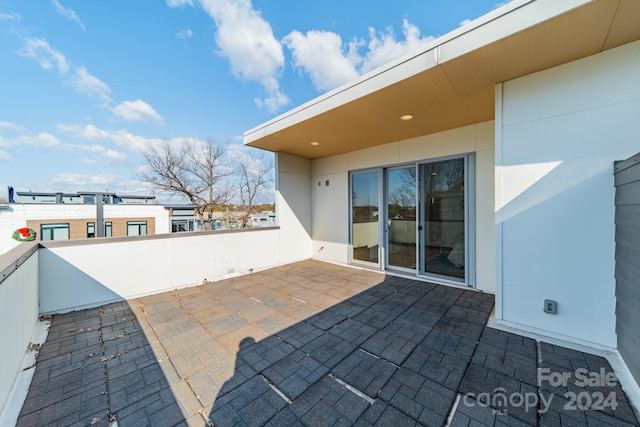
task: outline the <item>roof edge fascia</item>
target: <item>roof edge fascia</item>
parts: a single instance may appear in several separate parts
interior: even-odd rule
[[[243,137],[245,145],[276,132],[386,87],[452,59],[459,57],[504,38],[539,24],[596,0],[514,0],[426,44],[421,48],[406,54],[359,77],[345,84],[244,132]]]

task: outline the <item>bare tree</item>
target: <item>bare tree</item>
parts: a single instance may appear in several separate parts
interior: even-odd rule
[[[202,224],[204,230],[210,230],[215,207],[228,202],[233,196],[233,188],[227,177],[233,173],[233,169],[226,164],[226,157],[227,145],[217,143],[210,139],[204,142],[196,140],[186,139],[180,142],[171,141],[166,139],[157,145],[148,145],[143,154],[146,161],[147,171],[138,174],[138,179],[155,187],[175,195],[184,195],[196,208],[196,213]]]
[[[270,174],[273,168],[272,162],[264,159],[264,155],[254,158],[246,154],[239,156],[236,162],[236,172],[239,178],[239,196],[243,211],[242,222],[242,228],[247,227],[249,217],[257,202],[261,191],[271,179]]]
[[[416,168],[406,168],[400,170],[399,184],[389,195],[389,203],[398,206],[394,209],[398,212],[389,212],[389,216],[390,218],[398,214],[407,218],[415,218],[416,196]]]

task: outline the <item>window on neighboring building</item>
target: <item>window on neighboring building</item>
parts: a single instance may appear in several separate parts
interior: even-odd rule
[[[40,229],[40,236],[42,241],[57,240],[69,240],[69,223],[56,223],[54,224],[41,224]]]
[[[104,231],[105,231],[104,236],[107,237],[112,237],[112,222],[108,221],[110,222],[105,222]]]
[[[87,225],[87,238],[92,238],[96,237],[95,230],[95,222],[88,222]]]
[[[171,222],[172,228],[172,232],[179,232],[194,231],[194,220],[192,219],[173,219]]]
[[[127,236],[138,236],[147,234],[147,221],[127,221]]]

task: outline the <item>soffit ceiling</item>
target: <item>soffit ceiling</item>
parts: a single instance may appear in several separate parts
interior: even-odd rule
[[[437,50],[440,59],[436,65],[435,50],[429,50],[399,65],[397,70],[388,69],[337,91],[337,96],[326,96],[249,131],[245,135],[245,144],[271,151],[282,152],[309,159],[320,158],[487,121],[494,118],[495,84],[506,81],[569,62],[640,39],[640,0],[597,0],[498,40],[449,59],[444,44],[442,50]],[[374,90],[377,79],[390,78],[383,73],[402,73],[402,66],[409,77],[396,77],[396,83]],[[414,118],[408,121],[398,120],[403,114],[412,114]],[[462,36],[473,36],[473,30]],[[316,140],[320,145],[309,145]],[[499,21],[487,25],[500,25]],[[335,100],[341,97],[345,102]]]

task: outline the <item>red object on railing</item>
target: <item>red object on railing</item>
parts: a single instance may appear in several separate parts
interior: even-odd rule
[[[24,227],[26,228],[21,228],[17,230],[23,238],[29,237],[30,236],[30,232],[28,228]]]

